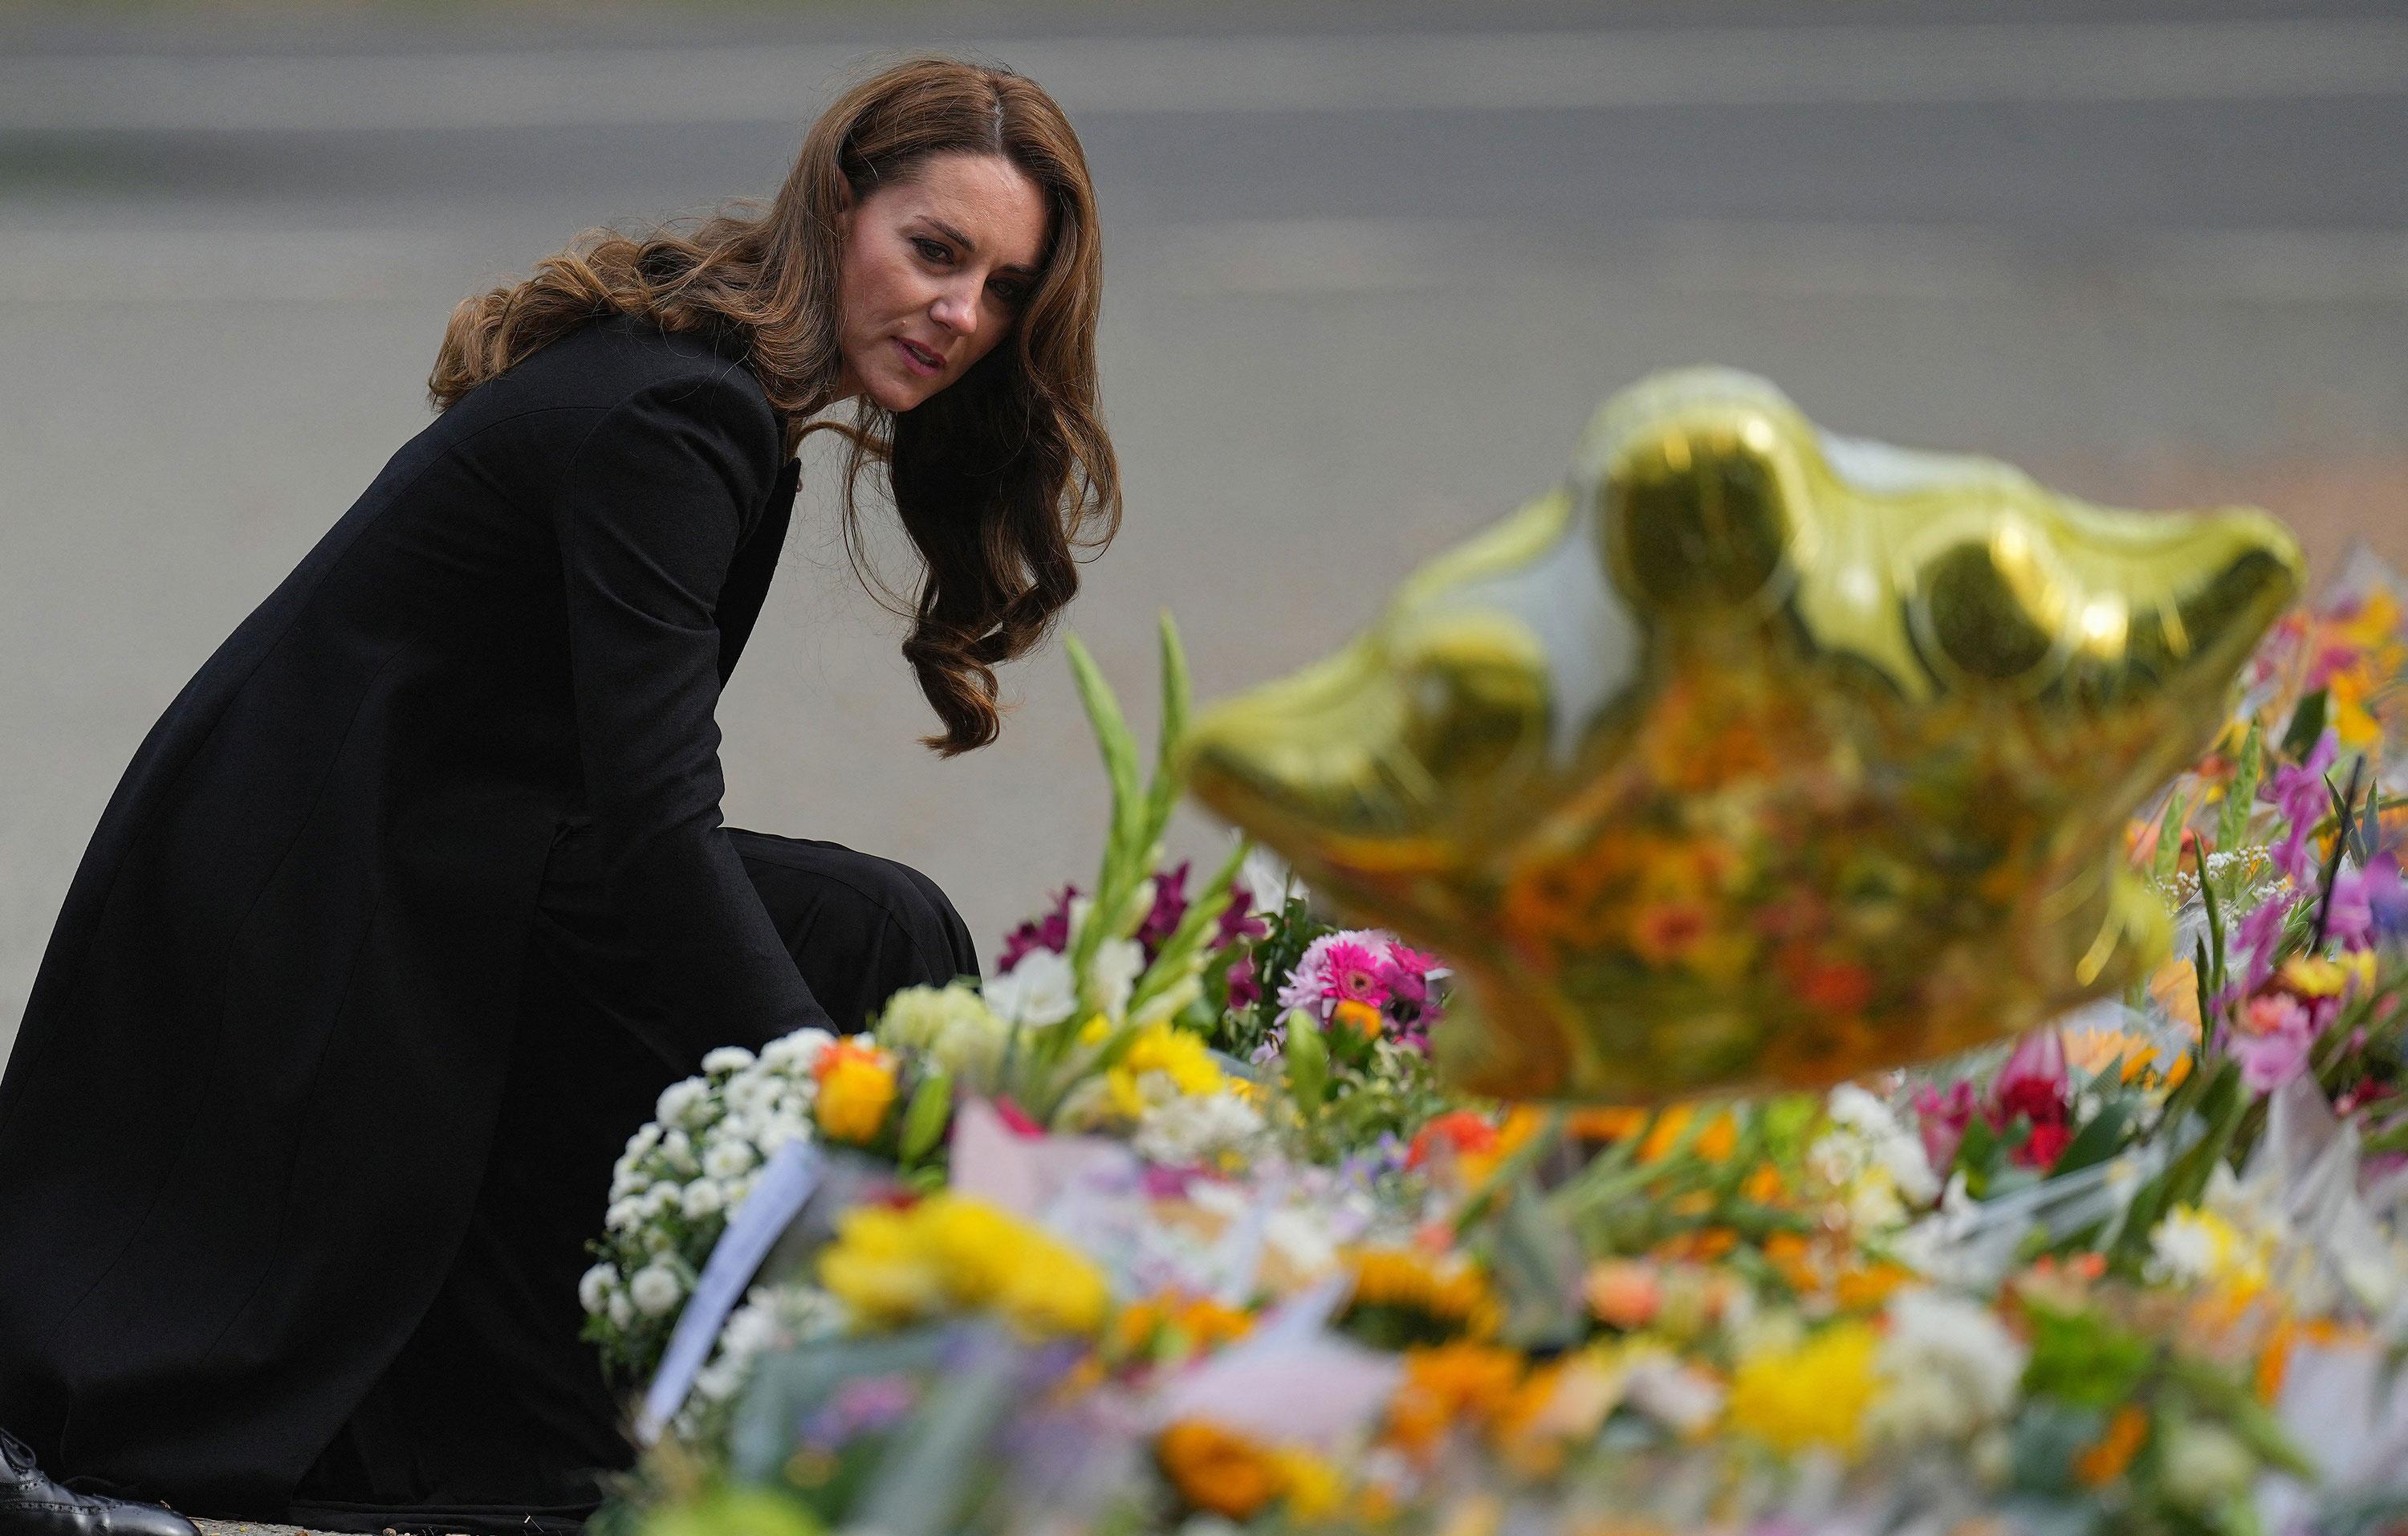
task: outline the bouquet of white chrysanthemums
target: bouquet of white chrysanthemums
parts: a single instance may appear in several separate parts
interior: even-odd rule
[[[760,1168],[781,1145],[813,1135],[813,1112],[823,1085],[816,1069],[837,1041],[824,1030],[805,1029],[771,1041],[757,1054],[737,1046],[714,1050],[702,1060],[703,1073],[669,1085],[657,1099],[656,1117],[636,1132],[615,1167],[597,1261],[580,1281],[580,1299],[588,1316],[586,1332],[613,1366],[640,1372],[657,1360],[675,1322],[731,1212],[744,1200]]]

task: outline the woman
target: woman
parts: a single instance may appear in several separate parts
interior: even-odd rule
[[[1010,72],[919,60],[863,83],[823,116],[767,212],[712,218],[690,237],[604,237],[456,310],[430,382],[440,413],[189,684],[141,746],[66,897],[0,1092],[0,1415],[54,1476],[207,1512],[350,1529],[574,1527],[596,1502],[594,1471],[626,1459],[573,1295],[616,1152],[659,1091],[718,1043],[755,1044],[806,1025],[852,1029],[891,989],[976,969],[957,915],[924,877],[832,846],[722,829],[714,706],[769,584],[796,488],[795,449],[815,412],[852,400],[852,478],[880,462],[924,567],[903,650],[943,727],[928,743],[950,755],[995,739],[996,664],[1028,651],[1077,588],[1074,549],[1117,524],[1117,469],[1097,417],[1094,338],[1101,279],[1093,195],[1078,141],[1049,97]],[[93,1530],[82,1523],[0,1501],[0,1531]]]

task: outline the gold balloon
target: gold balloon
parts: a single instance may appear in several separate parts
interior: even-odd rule
[[[1608,402],[1587,430],[1569,481],[1408,579],[1369,632],[1308,670],[1211,708],[1188,742],[1195,793],[1277,850],[1343,909],[1440,952],[1469,984],[1436,1044],[1457,1084],[1495,1096],[1641,1102],[1725,1089],[1811,1086],[1969,1047],[2125,984],[2164,949],[2166,914],[2121,859],[2126,821],[2148,793],[2197,755],[2226,714],[2232,676],[2302,578],[2296,541],[2261,512],[2141,515],[2084,506],[1992,461],[1903,451],[1821,433],[1765,380],[1705,368],[1656,376]]]

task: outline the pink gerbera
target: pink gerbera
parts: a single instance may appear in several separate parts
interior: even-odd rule
[[[1332,943],[1325,954],[1321,997],[1332,1002],[1361,1002],[1376,1009],[1384,1007],[1389,994],[1381,978],[1386,958],[1365,944],[1343,941]]]

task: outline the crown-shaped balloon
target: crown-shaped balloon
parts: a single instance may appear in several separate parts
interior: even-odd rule
[[[2301,557],[2282,525],[2253,510],[2151,514],[2102,510],[2050,493],[2004,464],[1893,449],[1820,433],[1769,382],[1703,368],[1651,378],[1599,410],[1566,483],[1407,580],[1369,632],[1321,664],[1211,709],[1189,739],[1193,786],[1203,800],[1281,852],[1345,910],[1443,953],[1470,988],[1437,1045],[1459,1085],[1505,1097],[1643,1101],[1726,1088],[1814,1085],[1972,1046],[2125,984],[2164,950],[2166,915],[2122,859],[2125,823],[2151,791],[2197,755],[2226,716],[2234,672],[2300,586]]]

